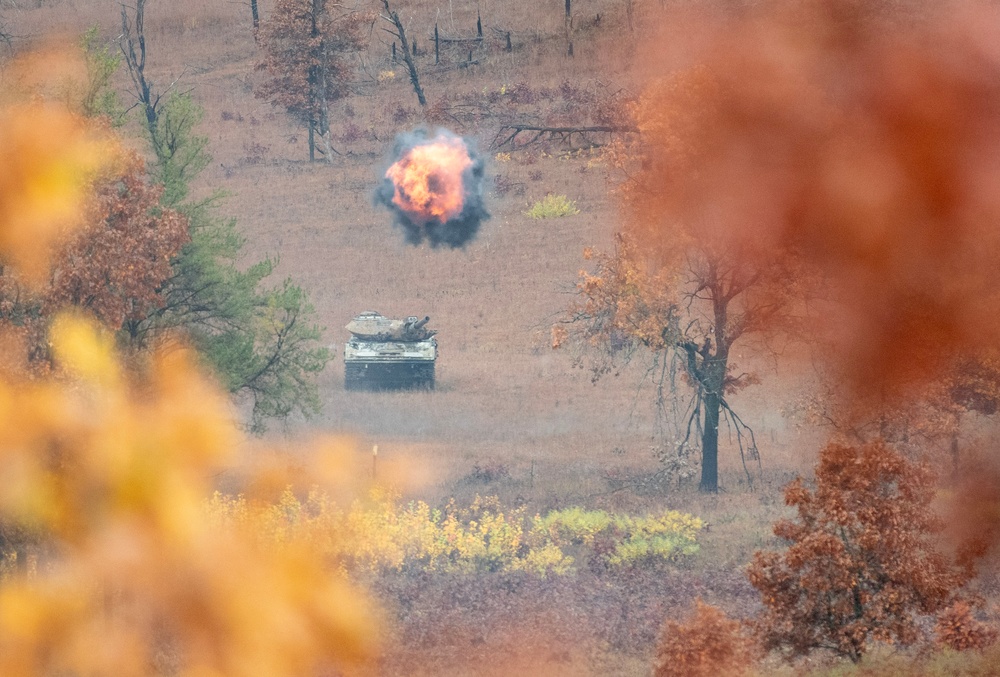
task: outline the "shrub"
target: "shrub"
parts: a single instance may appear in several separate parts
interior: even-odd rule
[[[556,218],[578,214],[580,210],[577,207],[575,201],[570,200],[564,195],[558,195],[550,194],[545,196],[542,200],[536,202],[525,214],[529,217],[533,219]]]
[[[276,504],[252,505],[242,496],[215,495],[206,507],[209,518],[221,528],[234,523],[253,531],[261,543],[279,547],[304,540],[351,570],[373,572],[410,570],[467,573],[518,571],[542,576],[572,573],[575,553],[567,554],[567,548],[588,549],[606,568],[693,555],[698,549],[696,534],[703,524],[696,517],[674,512],[637,517],[573,508],[527,519],[523,507],[506,511],[495,497],[475,499],[468,508],[459,508],[452,500],[440,511],[419,500],[402,506],[395,494],[377,488],[366,501],[357,501],[345,511],[337,507],[322,492],[312,491],[303,503],[288,489]]]
[[[473,483],[478,483],[489,484],[494,482],[511,480],[511,475],[507,465],[495,460],[488,460],[481,464],[477,462],[473,467],[471,473],[467,476],[466,480]]]
[[[921,637],[916,618],[918,614],[935,614],[951,603],[965,578],[956,567],[934,548],[930,536],[941,528],[929,505],[934,497],[933,475],[926,464],[911,462],[879,440],[860,447],[830,444],[821,453],[814,492],[807,489],[800,477],[785,488],[785,502],[798,510],[797,520],[780,520],[773,532],[789,544],[784,552],[756,552],[748,573],[751,584],[760,591],[765,609],[757,624],[764,647],[783,650],[789,658],[804,655],[816,649],[828,649],[857,663],[865,652],[871,639],[906,645]]]
[[[600,541],[599,557],[605,565],[618,566],[640,563],[653,559],[675,559],[697,553],[699,547],[696,540],[697,533],[703,526],[701,520],[690,515],[673,511],[642,517],[612,514],[599,510],[586,510],[577,506],[563,510],[553,511],[542,517],[537,515],[532,532],[537,538],[539,534],[556,545],[593,547]]]
[[[974,650],[981,650],[996,642],[998,633],[996,629],[975,619],[972,614],[972,610],[968,602],[958,601],[939,615],[935,629],[936,639],[939,646],[951,649],[955,651]]]
[[[696,600],[694,612],[684,624],[668,621],[663,630],[654,665],[654,677],[714,677],[718,675],[734,676],[744,674],[753,661],[753,644],[743,631],[740,622],[729,618],[721,610]]]

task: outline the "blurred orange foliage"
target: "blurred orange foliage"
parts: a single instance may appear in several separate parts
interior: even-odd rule
[[[4,262],[14,264],[25,278],[37,284],[46,276],[52,244],[80,225],[83,217],[81,201],[95,172],[114,158],[114,142],[106,132],[89,124],[63,101],[66,82],[86,79],[85,67],[79,57],[66,51],[50,50],[21,57],[6,65],[0,73],[0,250]]]
[[[58,370],[47,378],[31,378],[6,373],[0,380],[0,524],[33,534],[27,542],[6,542],[5,562],[14,561],[0,587],[0,675],[74,674],[132,676],[168,673],[187,676],[296,677],[332,667],[345,671],[371,654],[375,635],[372,615],[362,594],[327,566],[308,543],[293,542],[278,551],[262,550],[246,532],[219,529],[203,516],[213,477],[231,458],[239,440],[224,396],[196,371],[194,355],[176,348],[152,355],[141,379],[121,369],[108,333],[80,315],[65,312],[55,318],[48,336]],[[78,227],[85,205],[87,178],[111,157],[111,143],[61,105],[42,99],[24,102],[16,85],[21,79],[0,93],[0,257],[26,280],[45,280],[51,249]],[[39,63],[61,65],[53,56]]]
[[[994,151],[1000,139],[1000,20],[996,8],[973,2],[951,6],[923,23],[865,12],[861,4],[842,0],[812,0],[802,3],[770,3],[733,20],[703,23],[696,39],[678,39],[690,48],[683,63],[668,54],[656,63],[670,75],[653,77],[633,109],[644,147],[641,167],[626,152],[616,163],[636,169],[623,197],[640,242],[668,266],[692,239],[721,251],[737,251],[742,259],[762,269],[786,250],[803,256],[805,269],[820,271],[836,302],[823,307],[823,334],[835,338],[838,362],[858,390],[884,390],[936,377],[954,353],[972,355],[1000,338],[1000,279],[996,263],[1000,250],[1000,156]]]

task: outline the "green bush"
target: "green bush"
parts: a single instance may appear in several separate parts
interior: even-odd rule
[[[576,202],[568,199],[565,195],[560,195],[548,194],[541,200],[536,202],[525,214],[533,219],[556,218],[578,214],[580,210],[576,207]]]

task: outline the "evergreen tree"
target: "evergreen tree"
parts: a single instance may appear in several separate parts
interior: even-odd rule
[[[287,279],[275,287],[265,283],[277,262],[269,257],[242,269],[236,265],[245,241],[236,228],[235,220],[222,217],[216,212],[223,195],[220,191],[201,201],[189,200],[190,184],[210,161],[206,138],[194,132],[204,113],[189,93],[171,92],[164,97],[145,76],[146,42],[143,33],[144,0],[138,1],[132,15],[123,5],[121,49],[133,86],[143,127],[156,158],[151,173],[164,187],[161,206],[179,211],[188,218],[191,240],[173,261],[173,274],[163,288],[164,305],[146,317],[127,323],[122,334],[134,345],[145,346],[172,330],[182,330],[228,390],[238,399],[247,398],[252,405],[249,426],[255,433],[264,431],[266,418],[283,418],[295,412],[308,416],[318,411],[320,405],[315,377],[330,359],[330,352],[318,343],[322,330],[313,322],[314,310],[305,291]]]
[[[307,416],[317,412],[320,404],[314,376],[329,362],[330,352],[318,343],[322,330],[313,322],[314,312],[305,291],[288,279],[270,288],[266,283],[277,261],[268,257],[241,270],[237,265],[245,240],[237,230],[235,220],[219,216],[217,208],[224,195],[218,192],[201,201],[188,200],[190,182],[208,164],[207,139],[193,133],[203,111],[188,94],[171,94],[157,113],[157,125],[148,136],[158,159],[152,173],[164,186],[162,205],[179,211],[189,218],[191,239],[173,263],[174,276],[166,284],[164,305],[145,319],[126,325],[130,341],[144,344],[166,329],[183,329],[226,388],[237,397],[247,397],[252,402],[250,429],[262,433],[267,418],[284,418],[297,411]]]

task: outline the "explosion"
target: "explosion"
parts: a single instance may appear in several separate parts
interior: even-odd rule
[[[432,139],[424,129],[397,137],[393,155],[393,161],[375,195],[375,204],[381,204],[393,211],[396,223],[404,228],[408,242],[416,245],[427,239],[433,247],[443,244],[453,247],[462,246],[474,237],[482,221],[489,217],[482,204],[483,163],[463,139],[445,130],[437,130]]]
[[[458,215],[461,211],[463,200],[462,173],[473,164],[464,144],[460,139],[439,136],[431,143],[414,147],[388,169],[385,176],[393,182],[395,190],[392,202],[405,212],[417,223],[425,223],[433,219],[446,221]]]

